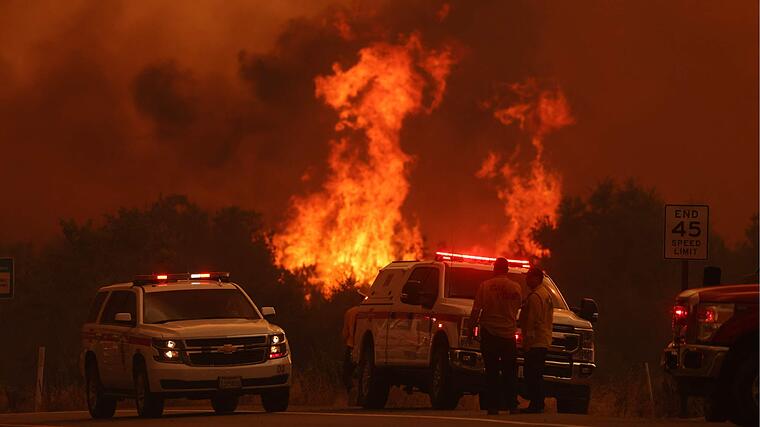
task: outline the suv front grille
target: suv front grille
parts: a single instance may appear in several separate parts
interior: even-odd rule
[[[188,356],[191,365],[200,366],[216,366],[239,365],[263,363],[267,360],[267,355],[265,347],[260,349],[237,351],[233,353],[211,352],[189,352]]]
[[[190,365],[197,366],[221,366],[254,364],[266,362],[268,355],[268,339],[267,335],[257,335],[255,336],[231,337],[197,338],[185,340],[185,347],[187,354],[187,360]]]
[[[266,345],[267,341],[267,335],[261,335],[259,336],[240,337],[220,338],[190,339],[185,341],[187,348],[196,347],[217,347],[227,345],[226,344],[240,346],[240,345],[247,346],[251,346]]]

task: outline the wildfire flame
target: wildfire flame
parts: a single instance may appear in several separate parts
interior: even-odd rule
[[[333,75],[316,77],[316,95],[339,112],[339,120],[335,127],[336,131],[347,134],[331,142],[327,176],[321,191],[302,197],[294,197],[291,202],[293,215],[282,231],[273,238],[276,262],[291,270],[313,265],[315,274],[310,280],[327,294],[351,277],[360,283],[372,280],[380,267],[395,259],[418,258],[422,251],[422,240],[418,227],[404,219],[400,211],[409,191],[407,175],[411,159],[400,147],[399,134],[405,117],[412,113],[429,112],[441,102],[446,86],[446,79],[453,61],[449,50],[428,50],[423,47],[418,36],[414,34],[401,44],[377,43],[360,50],[358,63],[346,71],[337,63],[333,65]]]
[[[547,221],[554,226],[556,222],[556,212],[561,200],[561,177],[555,172],[548,169],[543,162],[544,138],[550,133],[574,122],[566,98],[560,89],[540,89],[536,81],[531,79],[523,83],[517,83],[510,86],[511,92],[518,96],[518,102],[505,108],[495,107],[494,117],[506,126],[517,122],[520,128],[531,135],[531,142],[535,150],[535,157],[530,161],[528,173],[521,173],[518,163],[519,147],[508,161],[503,162],[497,153],[490,152],[476,175],[481,178],[488,178],[497,182],[500,187],[497,192],[499,198],[504,204],[504,211],[507,218],[506,229],[499,242],[498,251],[505,253],[539,257],[548,255],[549,250],[540,246],[532,237],[532,229],[541,221]]]

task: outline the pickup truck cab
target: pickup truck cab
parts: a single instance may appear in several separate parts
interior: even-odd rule
[[[158,417],[163,413],[164,398],[183,397],[197,399],[209,398],[216,413],[230,413],[236,409],[241,394],[260,394],[265,411],[282,411],[287,408],[291,381],[291,361],[288,343],[283,330],[269,321],[276,314],[272,306],[259,310],[249,297],[237,284],[230,282],[228,273],[198,273],[188,274],[139,276],[132,282],[102,287],[97,293],[82,331],[81,369],[85,379],[87,408],[93,418],[109,418],[113,416],[117,401],[124,398],[135,398],[140,417]]]
[[[708,421],[723,421],[730,420],[741,425],[758,425],[758,321],[758,299],[760,295],[759,284],[740,284],[695,288],[681,292],[676,298],[673,310],[673,339],[664,350],[662,360],[663,369],[673,380],[683,400],[691,396],[704,397],[704,414]]]
[[[438,252],[434,261],[395,261],[383,268],[374,281],[357,315],[353,361],[358,364],[358,403],[367,408],[384,408],[390,386],[401,386],[410,392],[417,390],[429,393],[433,408],[454,409],[463,394],[478,394],[485,389],[484,366],[478,340],[468,337],[469,317],[474,297],[481,282],[491,277],[494,258]],[[589,382],[595,368],[593,322],[598,316],[596,305],[592,300],[584,299],[583,307],[575,312],[571,310],[554,282],[547,276],[544,283],[554,298],[554,318],[553,341],[548,353],[544,378],[548,396],[557,397],[559,411],[586,414],[590,397]],[[524,286],[529,265],[527,261],[510,260],[510,277]],[[521,376],[523,360],[519,352],[519,338],[518,334],[518,377]]]

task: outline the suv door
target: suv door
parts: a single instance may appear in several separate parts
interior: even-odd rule
[[[126,339],[130,331],[136,323],[136,294],[131,290],[118,290],[112,292],[107,301],[100,319],[100,339],[101,359],[99,365],[101,380],[104,387],[109,389],[126,390],[131,388],[133,382],[128,373],[128,365],[131,361],[126,353]],[[114,319],[117,313],[130,313],[133,319],[131,323],[118,322]]]
[[[427,364],[427,354],[429,354],[430,336],[431,328],[431,310],[423,307],[418,303],[401,302],[390,315],[388,331],[388,342],[387,355],[389,364],[409,366],[418,365],[423,366]],[[413,269],[404,287],[408,290],[414,288],[421,292],[433,293],[437,294],[437,290],[440,274],[438,268],[434,266],[418,266]]]

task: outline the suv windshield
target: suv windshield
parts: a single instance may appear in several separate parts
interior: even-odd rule
[[[480,284],[484,281],[493,277],[493,271],[472,268],[458,267],[451,267],[447,266],[446,271],[445,284],[447,297],[452,298],[474,299],[475,295]],[[543,284],[550,292],[553,302],[554,308],[569,309],[561,294],[552,280],[545,276]],[[509,273],[508,277],[520,284],[523,289],[523,295],[527,296],[529,291],[525,282],[525,273]]]
[[[202,289],[198,290],[185,290],[154,292],[144,293],[144,323],[149,324],[163,323],[182,320],[239,318],[246,319],[260,319],[259,314],[244,295],[236,289]]]

